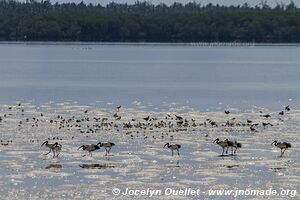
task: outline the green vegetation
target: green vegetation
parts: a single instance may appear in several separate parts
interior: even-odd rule
[[[137,2],[132,5],[111,3],[104,7],[100,5],[86,4],[82,2],[78,4],[72,3],[53,4],[48,1],[36,2],[38,1],[23,2],[9,1],[0,1],[0,40],[4,41],[91,41],[114,42],[268,42],[277,43],[281,42],[290,43],[300,42],[300,9],[295,6],[293,2],[288,5],[277,5],[274,9],[263,3],[254,7],[250,7],[246,4],[239,6],[230,6],[228,7],[210,4],[203,6],[194,2],[183,5],[178,3],[168,6],[164,4],[157,5],[153,5],[146,2]]]

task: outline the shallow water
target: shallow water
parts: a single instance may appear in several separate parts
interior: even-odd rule
[[[209,189],[267,189],[272,188],[278,190],[282,188],[292,190],[299,189],[300,177],[300,162],[299,133],[300,111],[293,109],[280,117],[277,110],[271,110],[254,108],[244,111],[230,108],[231,113],[227,115],[222,112],[201,112],[197,110],[181,111],[179,107],[172,108],[168,111],[149,112],[142,109],[122,107],[120,110],[86,106],[71,102],[59,103],[49,103],[36,106],[29,102],[22,102],[21,106],[15,105],[0,105],[0,116],[6,115],[0,124],[1,141],[13,140],[6,146],[0,144],[0,189],[1,199],[76,199],[83,198],[94,199],[113,198],[112,192],[113,188],[118,188],[125,192],[125,188],[138,189],[163,189],[167,188],[182,189],[186,188],[201,189],[201,194],[196,199],[233,199],[233,196],[208,196]],[[77,148],[83,144],[95,143],[99,141],[111,141],[117,145],[112,148],[110,157],[104,157],[104,149],[93,153],[92,157],[88,156],[82,157],[85,153]],[[241,142],[243,146],[237,152],[236,156],[220,156],[222,149],[212,141],[218,137],[222,139],[227,138]],[[50,143],[57,141],[63,145],[62,153],[57,158],[52,158],[52,154],[44,155],[49,149],[39,146],[49,138]],[[293,147],[285,152],[284,157],[279,157],[280,151],[270,144],[274,139],[292,142]],[[162,148],[165,142],[181,143],[180,156],[171,156],[171,151]],[[158,199],[195,199],[193,196],[167,196],[163,195],[154,197]],[[250,118],[254,123],[261,123],[257,127],[258,132],[251,132],[245,120]],[[181,116],[189,122],[187,127],[178,126],[175,114]],[[173,125],[173,127],[155,127],[150,124],[156,124],[162,120]],[[241,199],[277,199],[273,197],[246,196]],[[143,123],[141,127],[124,128],[123,124],[129,122],[133,125]],[[218,127],[211,127],[207,121],[208,117],[217,123]],[[265,119],[260,111],[271,114],[271,119]],[[224,127],[227,120],[235,123],[232,127]],[[261,125],[262,121],[274,124],[265,128]],[[112,115],[117,112],[122,120],[116,120]],[[143,119],[149,115],[155,119],[149,122]],[[118,196],[119,199],[131,199],[133,196]],[[89,129],[95,129],[98,124],[97,133],[92,133]],[[104,123],[113,123],[112,127],[106,127]],[[80,119],[87,119],[79,122],[75,122]],[[103,117],[108,119],[102,123]],[[277,197],[282,200],[287,197]],[[168,113],[171,117],[166,120]],[[195,127],[191,120],[195,120]],[[75,127],[76,123],[82,127]],[[102,119],[97,121],[94,117]],[[148,198],[144,196],[136,198]]]
[[[299,99],[300,89],[300,46],[217,46],[213,47],[161,45],[104,45],[84,43],[80,44],[38,43],[0,44],[0,102],[11,104],[18,100],[33,100],[36,105],[50,101],[63,102],[70,100],[78,102],[85,105],[96,104],[102,107],[121,104],[131,108],[133,101],[140,101],[147,105],[152,105],[162,110],[171,103],[175,103],[181,106],[188,106],[204,110],[208,109],[215,110],[219,108],[223,109],[228,106],[239,108],[249,108],[254,105],[275,109],[285,104],[294,104],[294,107],[300,107]]]
[[[209,189],[275,189],[279,191],[283,188],[291,190],[299,189],[300,181],[300,154],[299,141],[300,105],[299,101],[300,87],[300,46],[213,47],[142,45],[57,44],[47,43],[43,44],[0,44],[0,140],[0,199],[102,199],[106,198],[129,199],[136,198],[145,199],[150,198],[145,196],[115,196],[111,193],[115,187],[124,192],[126,188],[133,189],[201,189],[198,196],[172,196],[160,195],[152,198],[157,199],[234,199],[233,196],[209,196]],[[80,145],[109,140],[117,145],[112,148],[110,156],[106,157],[103,147],[91,156],[82,157],[86,153],[77,149]],[[220,156],[222,149],[213,142],[215,138],[236,140],[242,143],[242,148],[238,150],[236,156]],[[40,145],[45,141],[62,143],[63,147],[58,158],[52,158],[51,154],[45,156],[49,149]],[[280,157],[280,150],[270,144],[275,140],[292,142],[292,148],[286,151],[283,157]],[[167,142],[182,144],[179,155],[171,156],[171,150],[162,147]],[[271,196],[241,196],[236,199],[284,199],[293,197]],[[256,132],[251,131],[247,119],[259,124]],[[277,115],[287,104],[293,109],[282,116]],[[187,125],[179,125],[175,115],[182,116]],[[219,127],[212,127],[207,119],[214,120]],[[261,122],[270,122],[273,126],[262,127]],[[262,114],[271,114],[271,119],[265,119]],[[130,122],[133,128],[125,128],[124,124]],[[113,116],[116,112],[122,118],[118,120]],[[234,124],[229,127],[224,126],[227,121]],[[225,115],[224,109],[230,110],[231,114]],[[117,105],[122,105],[120,111],[115,110]],[[143,120],[150,115],[151,121]],[[164,125],[158,125],[161,120]],[[294,199],[300,199],[298,194]]]

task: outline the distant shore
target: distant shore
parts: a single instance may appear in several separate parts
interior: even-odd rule
[[[126,46],[130,45],[139,46],[238,46],[290,46],[300,46],[300,43],[252,43],[224,42],[198,42],[184,43],[176,42],[172,43],[166,42],[117,42],[90,42],[70,41],[0,41],[0,45],[8,44],[12,44],[37,45],[110,45],[114,46],[115,45],[122,46],[122,45]]]

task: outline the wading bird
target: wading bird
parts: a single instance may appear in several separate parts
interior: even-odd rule
[[[214,140],[214,144],[215,143],[222,147],[223,151],[222,150],[222,155],[224,155],[224,151],[226,147],[227,148],[226,151],[226,155],[228,152],[228,148],[233,146],[233,142],[227,140],[229,139],[224,140],[226,141],[220,141],[220,139],[218,138]]]
[[[226,143],[227,141],[227,145],[228,145],[226,150],[226,154],[228,154],[228,151],[229,147],[233,148],[234,143],[233,142],[228,140],[227,138],[225,141]]]
[[[53,144],[48,143],[48,141],[46,141],[40,146],[42,147],[44,145],[50,149],[48,153],[44,154],[44,155],[48,155],[52,150],[53,154],[53,159],[54,157],[58,157],[58,155],[59,155],[62,148],[62,145],[57,142],[56,142]]]
[[[181,147],[181,145],[179,144],[174,144],[170,145],[169,143],[166,143],[163,148],[167,147],[168,148],[172,151],[172,157],[173,155],[173,151],[176,150],[177,150],[178,156],[180,156],[179,150]]]
[[[273,144],[277,147],[281,149],[281,155],[282,157],[286,149],[291,148],[291,144],[286,142],[279,142],[279,144],[276,140],[270,145],[274,145]]]
[[[83,145],[78,148],[78,151],[81,147],[84,151],[88,151],[91,157],[92,157],[92,152],[101,148],[99,147],[100,143],[98,143],[98,144],[94,145],[96,144]],[[87,155],[83,155],[83,157],[85,156]]]
[[[232,154],[235,155],[238,148],[242,148],[242,144],[237,142],[238,141],[235,141],[232,146]],[[235,149],[233,153],[233,148],[235,148]]]
[[[112,147],[116,145],[115,144],[110,142],[102,143],[100,142],[96,145],[100,145],[100,147],[104,147],[106,151],[105,157],[106,156],[109,154],[109,153]]]

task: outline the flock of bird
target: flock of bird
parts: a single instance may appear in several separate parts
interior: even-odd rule
[[[78,150],[81,149],[88,152],[90,156],[92,156],[92,152],[100,149],[100,147],[104,147],[106,152],[105,156],[109,156],[108,155],[112,147],[116,145],[115,144],[110,142],[102,143],[100,142],[96,144],[83,145],[78,148]],[[44,145],[49,148],[49,152],[43,155],[47,155],[52,152],[53,154],[53,158],[58,157],[62,149],[62,145],[57,142],[53,143],[48,143],[50,142],[46,141],[41,145],[41,147]],[[85,156],[87,155],[83,155],[83,157]]]
[[[225,128],[232,127],[249,127],[251,132],[258,132],[258,127],[260,123],[254,123],[253,120],[247,119],[246,122],[237,122],[235,118],[231,118],[231,120],[227,120],[226,123],[218,124],[215,120],[207,119],[202,123],[197,123],[193,118],[189,120],[175,114],[174,116],[167,114],[164,120],[160,120],[155,117],[150,117],[150,115],[142,118],[142,121],[135,121],[138,119],[134,118],[128,121],[116,124],[123,118],[119,112],[122,106],[118,106],[115,113],[112,116],[115,121],[111,121],[106,117],[102,117],[102,118],[94,116],[93,119],[95,123],[91,125],[87,124],[85,128],[83,123],[91,121],[90,117],[86,116],[76,119],[75,116],[68,118],[64,118],[63,116],[59,115],[55,118],[46,121],[53,125],[57,125],[59,130],[66,128],[69,130],[72,128],[76,128],[80,130],[80,133],[95,133],[100,130],[110,131],[113,127],[118,133],[121,129],[127,131],[125,135],[130,135],[133,139],[133,131],[130,129],[135,129],[136,133],[140,133],[138,129],[142,131],[148,130],[150,131],[157,129],[163,128],[170,131],[166,131],[161,135],[161,139],[167,139],[166,137],[171,131],[178,132],[186,130],[190,127],[192,128],[199,127],[210,127],[212,128],[220,126]],[[228,149],[231,148],[231,154],[236,155],[237,149],[242,147],[242,143],[235,141],[230,141],[226,139],[223,141],[218,138],[213,141],[221,147],[222,147],[222,155],[228,154]],[[78,148],[88,152],[90,156],[92,156],[92,152],[98,150],[102,147],[106,150],[106,156],[108,155],[111,149],[115,144],[110,142],[104,143],[100,142],[96,144],[83,145]],[[44,145],[50,149],[46,155],[52,152],[54,157],[58,157],[62,149],[62,145],[57,142],[50,144],[48,141],[50,138],[41,145]],[[286,149],[290,148],[292,144],[285,142],[280,142],[274,141],[272,144],[281,149],[281,155],[283,155]],[[32,119],[26,117],[25,121],[19,121],[18,126],[21,127],[26,122],[33,121],[32,127],[38,127],[40,120],[36,117],[32,117]],[[167,143],[162,147],[166,147],[171,150],[173,156],[175,150],[179,156],[180,155],[179,150],[182,146],[179,144],[173,144]],[[285,106],[283,111],[279,111],[278,116],[284,115],[291,110],[289,106]],[[273,126],[272,122],[264,121],[260,124],[265,128],[268,126]],[[271,114],[260,112],[262,117],[266,119],[270,119]],[[21,102],[16,106],[21,112],[23,117],[25,110],[21,106]],[[1,145],[8,145],[13,141],[11,140],[6,142],[1,140]],[[3,117],[0,115],[0,123],[9,115],[4,113]],[[228,109],[223,112],[227,115],[231,113]],[[148,139],[148,135],[143,134],[144,139]],[[39,117],[43,118],[45,114],[41,113]],[[173,141],[173,136],[170,135],[169,139]],[[13,105],[7,108],[13,110]],[[84,110],[85,115],[90,111]],[[57,137],[53,139],[63,139]],[[152,139],[156,139],[153,135]],[[283,121],[280,117],[279,120]]]
[[[96,144],[83,145],[78,148],[78,150],[81,149],[88,152],[90,156],[92,156],[92,152],[100,149],[100,147],[104,147],[106,152],[105,156],[108,156],[111,149],[115,144],[111,142],[102,143],[100,142]],[[224,152],[226,147],[226,154],[228,154],[228,150],[230,147],[232,152],[231,155],[236,155],[236,153],[237,149],[242,147],[242,144],[236,141],[233,142],[226,139],[222,141],[218,138],[214,140],[214,143],[218,144],[223,149],[222,154],[222,156],[224,156]],[[53,153],[53,158],[58,157],[62,148],[62,145],[57,142],[51,144],[47,142],[49,141],[45,141],[41,146],[45,145],[45,146],[49,148],[49,152],[43,155],[47,155],[52,151]],[[277,142],[276,140],[270,145],[273,145],[277,147],[281,150],[281,155],[282,157],[286,149],[291,148],[292,144],[285,142]],[[164,148],[166,147],[171,150],[172,156],[174,155],[174,150],[178,151],[177,152],[177,155],[180,156],[179,150],[182,146],[179,144],[173,144],[167,143],[162,147]],[[85,156],[87,155],[83,155],[83,157]]]
[[[232,151],[232,155],[236,155],[236,152],[238,148],[242,148],[242,144],[236,141],[233,142],[226,139],[224,141],[220,141],[220,139],[218,138],[214,140],[214,144],[215,143],[222,147],[223,151],[222,152],[222,156],[224,155],[224,151],[226,147],[226,154],[228,154],[228,150],[230,147]],[[273,145],[277,147],[281,150],[281,155],[279,156],[283,156],[283,155],[286,149],[291,148],[292,146],[290,143],[286,142],[277,142],[276,140],[271,143],[271,145],[275,144]],[[234,151],[232,150],[235,149]]]

